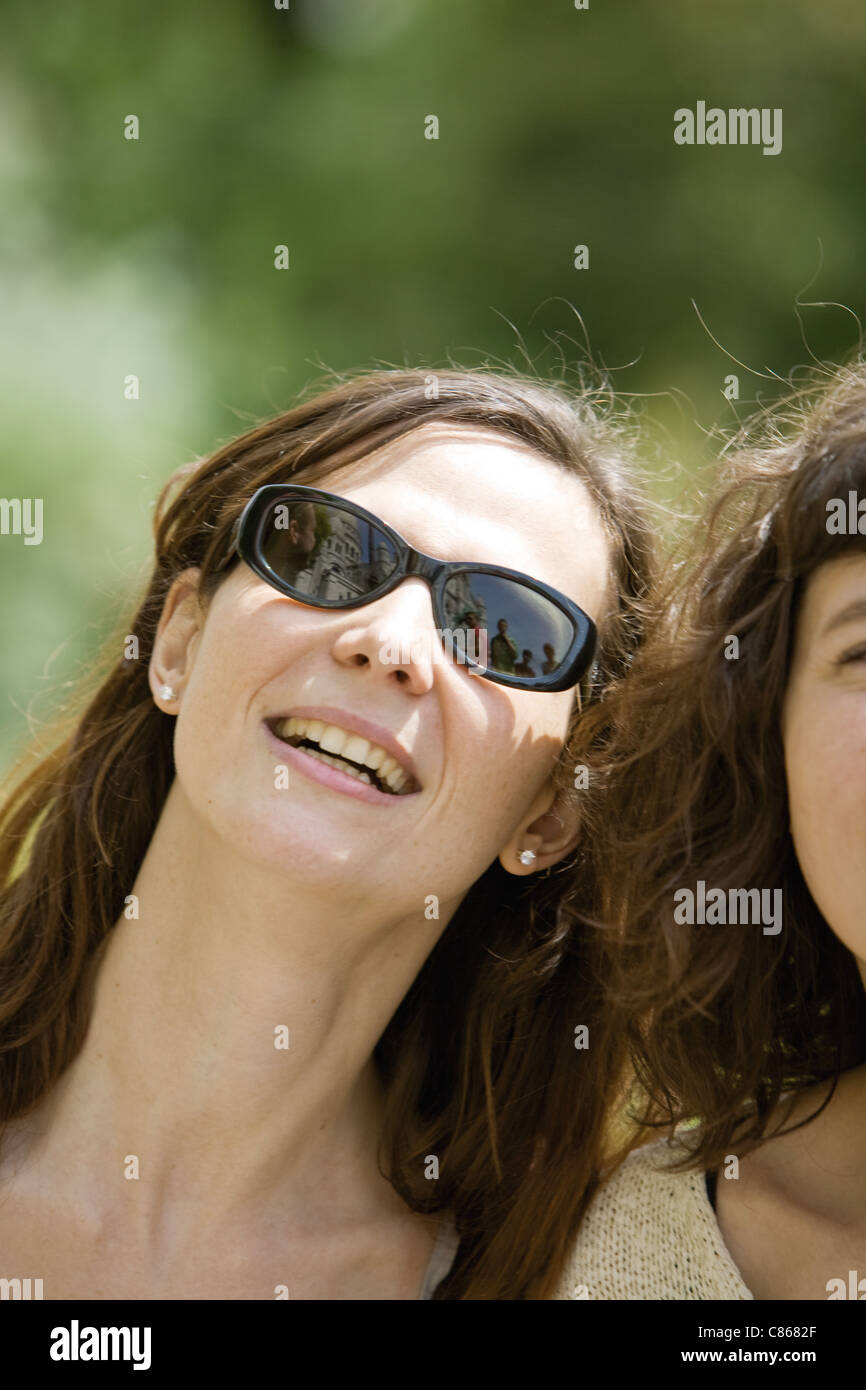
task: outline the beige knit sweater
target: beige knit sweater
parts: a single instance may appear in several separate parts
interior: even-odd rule
[[[666,1172],[675,1154],[664,1139],[634,1151],[599,1193],[589,1208],[556,1290],[550,1296],[554,1299],[649,1300],[753,1300],[726,1247],[706,1190],[704,1172]]]

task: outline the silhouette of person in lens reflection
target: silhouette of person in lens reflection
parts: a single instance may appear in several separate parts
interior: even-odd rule
[[[518,653],[518,649],[512,638],[507,635],[507,619],[501,618],[497,622],[498,632],[490,644],[491,654],[491,662],[493,669],[507,673],[515,673],[515,664]]]
[[[480,617],[476,611],[470,609],[465,612],[459,622],[459,630],[465,633],[462,650],[465,656],[471,660],[485,666],[487,661],[487,628],[481,625]]]
[[[542,674],[549,674],[553,672],[557,669],[558,663],[555,657],[555,649],[551,643],[545,643],[543,647],[544,653],[547,658],[542,667]]]
[[[532,656],[532,651],[524,648],[522,661],[514,669],[516,674],[526,677],[534,677],[536,674],[531,664]]]
[[[284,525],[286,508],[278,508],[275,513],[270,535],[265,544],[265,552],[270,565],[289,581],[295,580],[299,572],[306,568],[318,544],[315,510],[312,502],[300,502],[288,506],[288,526]]]

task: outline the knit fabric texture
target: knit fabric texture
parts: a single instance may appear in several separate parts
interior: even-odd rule
[[[432,1300],[433,1293],[440,1282],[450,1272],[460,1243],[453,1217],[450,1213],[445,1213],[441,1219],[437,1237],[418,1297],[419,1300]]]
[[[703,1171],[669,1172],[669,1164],[684,1152],[662,1139],[634,1151],[596,1195],[584,1219],[552,1299],[651,1300],[754,1300],[728,1252],[706,1189],[705,1175]]]

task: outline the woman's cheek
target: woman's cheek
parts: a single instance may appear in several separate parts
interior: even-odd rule
[[[858,701],[859,715],[853,704],[829,709],[824,703],[820,718],[815,708],[789,722],[786,759],[792,836],[800,867],[813,898],[835,934],[861,959],[866,958],[866,742],[862,703]]]

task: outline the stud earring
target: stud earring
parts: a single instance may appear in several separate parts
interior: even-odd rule
[[[519,853],[518,857],[521,863],[525,865],[528,865],[534,862],[537,856],[534,851],[528,849]]]
[[[172,701],[176,698],[175,693],[172,687],[166,684],[162,684],[160,691],[160,697],[166,701]]]

